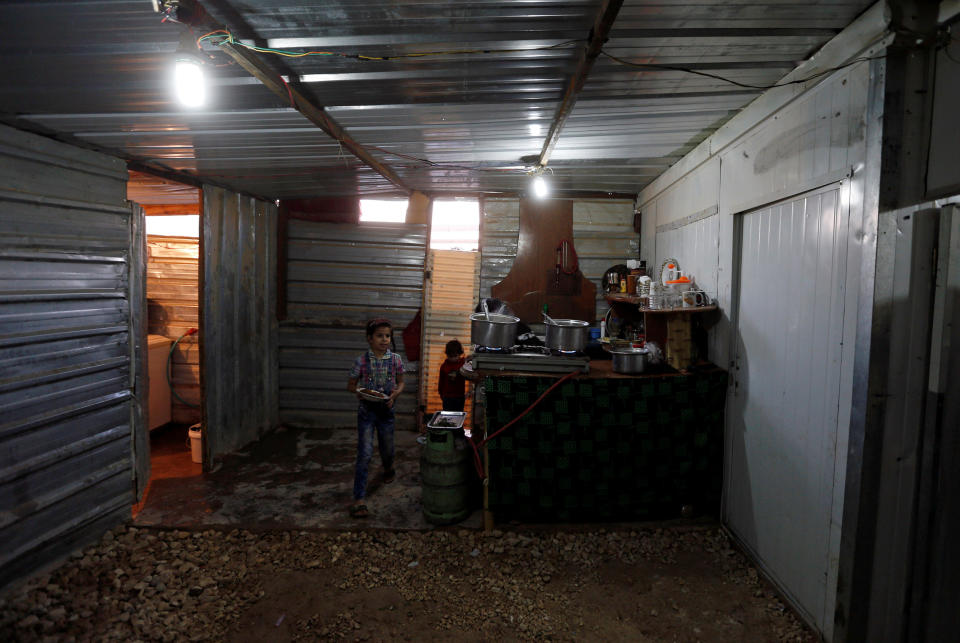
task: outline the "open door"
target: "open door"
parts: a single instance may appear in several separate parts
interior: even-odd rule
[[[257,439],[278,424],[279,405],[278,358],[278,327],[276,315],[277,251],[277,205],[208,185],[203,185],[202,192],[200,267],[200,330],[201,338],[200,373],[202,397],[204,470],[214,469],[216,457],[236,450]]]

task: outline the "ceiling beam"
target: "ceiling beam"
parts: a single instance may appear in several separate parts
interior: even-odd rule
[[[298,91],[294,85],[285,81],[280,75],[268,67],[256,53],[240,45],[224,42],[219,47],[249,73],[256,78],[266,87],[286,101],[290,102],[291,106],[329,135],[343,145],[348,151],[397,187],[409,193],[411,189],[407,187],[394,170],[374,157],[368,150],[346,133],[343,127],[325,112],[322,106],[318,106]]]
[[[397,187],[407,193],[412,192],[393,169],[373,156],[364,146],[352,138],[336,120],[329,116],[323,108],[298,90],[299,80],[293,70],[281,65],[282,70],[287,72],[287,80],[252,50],[230,42],[221,42],[218,47],[255,78],[334,139],[361,161]],[[206,0],[227,18],[231,28],[230,32],[242,37],[264,44],[254,30],[229,3],[222,0]],[[183,4],[194,9],[189,26],[202,26],[210,30],[225,30],[224,26],[217,23],[198,0],[191,0]]]
[[[568,85],[564,96],[555,114],[539,157],[538,164],[539,169],[545,167],[559,138],[560,132],[565,122],[572,110],[590,72],[607,38],[624,0],[604,0],[590,33],[589,40],[582,52],[575,72]]]

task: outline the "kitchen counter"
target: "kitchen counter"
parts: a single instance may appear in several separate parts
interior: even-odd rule
[[[589,364],[589,373],[579,375],[578,377],[593,379],[641,379],[675,377],[683,376],[689,374],[664,366],[648,367],[644,373],[636,374],[625,374],[613,372],[612,360],[591,360]],[[501,370],[484,369],[478,370],[462,370],[460,371],[470,379],[476,380],[489,376],[497,377],[504,376],[532,376],[560,378],[563,374],[516,370]],[[706,361],[691,368],[691,372],[707,372],[721,369]]]
[[[515,519],[530,522],[578,522],[669,519],[684,516],[718,516],[722,477],[722,442],[727,373],[711,364],[687,373],[676,372],[633,375],[612,374],[610,362],[592,361],[589,375],[580,375],[558,386],[543,402],[487,445],[489,480],[487,507],[496,521]],[[560,376],[558,374],[479,373],[484,392],[479,402],[488,436],[524,412]]]

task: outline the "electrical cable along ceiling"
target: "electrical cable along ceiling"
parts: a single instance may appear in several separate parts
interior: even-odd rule
[[[401,193],[410,189],[434,193],[486,194],[526,192],[558,113],[564,113],[543,173],[554,194],[636,193],[856,18],[872,2],[698,2],[627,0],[618,6],[590,66],[582,61],[599,18],[618,4],[600,0],[509,2],[357,1],[217,0],[158,2],[169,15],[155,12],[151,0],[8,0],[0,4],[0,58],[9,80],[0,88],[0,112],[14,125],[41,129],[141,163],[139,167],[172,170],[268,198]],[[172,73],[177,51],[198,42],[207,91],[204,105],[187,109],[175,101]],[[285,85],[283,91],[272,91],[238,62],[238,57],[254,61]],[[299,112],[306,103],[320,111],[312,121]],[[208,16],[190,25],[190,14],[203,8]],[[571,84],[582,71],[583,83],[571,93]],[[335,125],[331,137],[316,122]]]

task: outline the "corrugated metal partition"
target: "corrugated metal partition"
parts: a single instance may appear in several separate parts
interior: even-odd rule
[[[837,185],[747,214],[743,218],[733,397],[728,418],[724,517],[729,527],[821,632],[832,620],[839,542],[831,538],[832,525],[839,520],[837,472],[846,466],[847,417],[838,418],[844,324],[853,323],[845,318],[844,307],[849,209]]]
[[[633,231],[633,202],[628,200],[573,200],[574,245],[578,256],[581,270],[586,278],[597,284],[597,319],[602,318],[608,307],[603,297],[602,278],[605,271],[612,265],[625,263],[629,259],[639,257],[639,235]],[[481,253],[480,296],[489,297],[491,287],[504,279],[509,272],[517,252],[519,228],[519,199],[488,199],[482,201],[480,245]]]
[[[429,411],[442,410],[442,403],[438,390],[438,377],[440,366],[446,359],[445,344],[452,339],[458,339],[464,347],[465,352],[469,352],[471,331],[470,316],[478,300],[477,294],[479,286],[479,253],[441,250],[431,250],[427,272],[432,276],[427,285],[425,300],[424,338],[423,342],[425,358],[423,373],[425,384],[421,390],[420,399]],[[468,389],[466,410],[469,414],[472,400]]]
[[[191,328],[199,328],[199,239],[187,237],[165,237],[150,235],[147,240],[148,259],[147,274],[148,330],[150,334],[163,335],[175,341]],[[172,378],[175,392],[188,403],[196,405],[192,407],[176,399],[172,399],[172,418],[173,422],[193,424],[201,420],[200,402],[199,343],[196,334],[180,340],[175,350],[172,361]]]
[[[368,348],[364,331],[366,322],[373,317],[385,317],[393,321],[396,346],[404,360],[406,388],[396,403],[397,426],[409,429],[416,425],[414,413],[418,398],[418,362],[408,361],[401,332],[413,319],[422,304],[426,235],[426,225],[346,224],[317,223],[291,219],[288,231],[287,264],[287,320],[282,323],[280,334],[280,418],[286,424],[315,427],[355,425],[357,401],[346,389],[348,372],[354,359]]]
[[[131,421],[133,417],[130,332],[131,314],[128,302],[131,210],[125,199],[126,168],[122,161],[0,126],[0,428],[0,587],[99,537],[106,530],[128,519],[134,496],[131,463]]]
[[[200,323],[202,372],[204,397],[203,418],[205,433],[205,466],[212,466],[215,457],[237,449],[254,440],[278,424],[276,288],[277,207],[272,204],[210,186],[204,186],[202,225],[202,282],[203,304]]]

